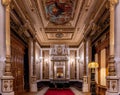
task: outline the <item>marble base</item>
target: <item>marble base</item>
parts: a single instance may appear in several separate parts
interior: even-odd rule
[[[37,92],[37,83],[32,83],[30,88],[30,92]]]
[[[2,95],[14,95],[14,92],[9,92],[7,93],[2,93]]]
[[[82,91],[85,92],[89,92],[88,88],[88,84],[83,84],[83,86]]]
[[[120,93],[116,92],[118,93],[113,92],[115,93],[111,92],[106,92],[106,95],[120,95]]]
[[[83,84],[82,91],[84,92],[88,92],[88,77],[87,76],[83,76]]]

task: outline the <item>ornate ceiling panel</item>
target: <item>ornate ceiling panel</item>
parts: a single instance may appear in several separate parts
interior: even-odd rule
[[[15,21],[17,25],[26,29],[23,29],[23,33],[27,31],[29,34],[36,37],[38,41],[41,46],[49,46],[52,44],[67,44],[71,46],[78,46],[81,42],[83,38],[84,35],[83,34],[87,32],[91,29],[92,25],[92,23],[96,23],[97,20],[96,20],[100,15],[101,10],[103,5],[105,6],[105,2],[107,2],[107,0],[64,0],[12,0],[13,7],[11,13],[11,18]],[[100,5],[101,3],[101,7]]]
[[[62,33],[58,32],[60,33],[47,33],[47,36],[49,40],[71,40],[73,35],[73,33]]]
[[[47,18],[48,20],[56,24],[63,24],[69,21],[70,21],[71,17],[72,17],[73,11],[75,0],[45,0],[45,7]]]

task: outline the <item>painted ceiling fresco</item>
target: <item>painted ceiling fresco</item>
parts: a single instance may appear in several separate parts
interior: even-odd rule
[[[56,24],[63,24],[69,21],[70,21],[72,14],[74,6],[74,4],[75,0],[46,0],[45,5],[45,9],[47,14],[47,18],[50,19],[48,20]]]

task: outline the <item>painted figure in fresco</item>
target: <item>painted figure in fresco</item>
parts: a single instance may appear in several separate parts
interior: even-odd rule
[[[46,2],[46,11],[48,18],[51,22],[53,22],[57,24],[62,24],[69,21],[71,17],[74,3],[73,1],[75,0],[46,0],[45,4]]]

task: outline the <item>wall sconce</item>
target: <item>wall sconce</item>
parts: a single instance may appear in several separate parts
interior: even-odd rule
[[[4,57],[0,57],[0,62],[5,62],[6,58]]]
[[[48,58],[45,58],[44,62],[47,64],[48,64],[49,60]]]
[[[48,59],[45,59],[45,62],[48,62]]]
[[[81,61],[81,57],[76,57],[76,59],[78,60],[78,64],[79,63],[83,62]]]
[[[39,57],[39,60],[41,64],[43,58],[41,57]]]
[[[88,64],[88,68],[92,69],[91,70],[91,86],[90,84],[91,91],[91,95],[96,95],[96,88],[95,75],[95,68],[98,68],[99,66],[97,62],[91,62]]]
[[[71,57],[70,63],[73,64],[74,63],[74,59],[72,58]]]
[[[96,62],[91,62],[88,64],[88,68],[90,68],[94,69],[99,67],[98,63]]]
[[[40,58],[37,58],[36,62],[37,64],[42,62],[42,57],[38,57]]]

